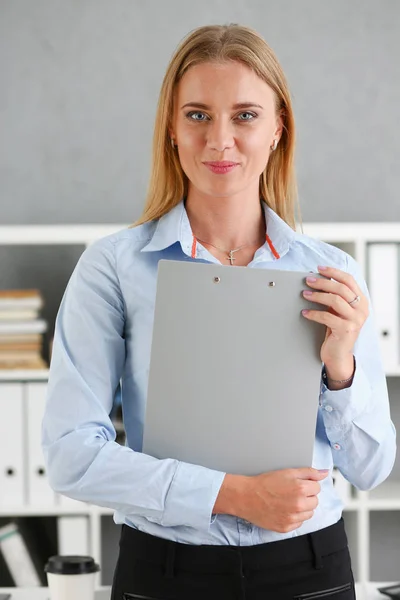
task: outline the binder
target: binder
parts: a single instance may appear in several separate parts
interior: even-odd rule
[[[332,475],[334,487],[339,497],[345,505],[349,501],[351,500],[351,484],[348,482],[337,468],[333,468]]]
[[[47,586],[47,577],[44,569],[49,557],[57,554],[58,545],[57,542],[57,526],[56,519],[51,516],[46,516],[26,516],[14,517],[12,521],[17,527],[29,554],[33,565],[39,578],[41,586]]]
[[[87,511],[88,503],[73,499],[67,496],[61,494],[57,494],[57,503],[60,507],[68,509],[74,509]]]
[[[0,456],[0,507],[22,507],[25,503],[26,498],[24,492],[25,482],[24,467],[23,444],[24,435],[23,420],[23,384],[17,383],[2,383],[0,388],[1,392],[0,399],[2,416],[0,419],[0,438],[2,441]]]
[[[16,523],[11,523],[0,528],[0,549],[11,575],[13,578],[16,586],[27,587],[37,587],[41,586],[41,582],[31,557],[29,551]]]
[[[399,243],[370,243],[368,247],[368,270],[367,281],[371,298],[371,303],[374,310],[376,326],[378,331],[380,348],[383,363],[386,371],[398,368],[400,360],[399,343],[399,257]]]
[[[32,506],[56,506],[56,495],[49,485],[45,467],[44,458],[41,445],[41,426],[45,408],[47,382],[30,382],[25,384],[26,417],[27,421],[27,442],[28,504]]]
[[[58,543],[58,555],[82,555],[86,556],[91,554],[89,540],[89,520],[87,516],[75,515],[68,515],[64,516],[58,517],[57,521]]]

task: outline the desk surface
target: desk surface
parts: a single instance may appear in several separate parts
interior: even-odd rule
[[[0,593],[11,593],[11,600],[50,600],[48,590],[47,588],[0,588]],[[357,600],[383,600],[389,598],[377,591],[378,584],[368,584],[365,589],[358,585],[356,588],[356,592]],[[105,587],[95,592],[95,600],[110,600],[111,587]],[[380,583],[378,587],[383,587],[390,584]]]
[[[0,593],[10,593],[11,596],[10,600],[50,600],[48,588],[41,587],[39,588],[0,588]],[[110,600],[110,596],[111,588],[103,588],[95,592],[95,600]]]

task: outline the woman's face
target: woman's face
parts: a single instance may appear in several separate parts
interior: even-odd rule
[[[174,100],[174,112],[170,133],[178,147],[177,150],[182,168],[189,180],[189,189],[194,188],[199,192],[207,195],[225,197],[249,190],[258,194],[259,178],[266,166],[274,139],[279,139],[282,131],[282,119],[276,114],[274,93],[271,88],[249,68],[241,63],[232,61],[221,63],[209,62],[199,64],[190,68],[178,83]]]

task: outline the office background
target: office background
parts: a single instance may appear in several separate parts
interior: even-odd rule
[[[305,222],[338,221],[399,221],[400,153],[399,118],[400,94],[400,3],[396,0],[204,0],[198,4],[182,0],[0,0],[0,225],[94,223],[132,223],[141,213],[146,192],[153,125],[159,88],[167,64],[174,49],[188,31],[203,24],[236,22],[256,28],[274,49],[286,73],[293,98],[298,133],[297,168],[302,215]],[[62,294],[82,247],[22,247],[0,247],[0,288],[39,287],[45,296],[44,316],[52,325]],[[400,380],[393,377],[389,382],[391,396],[400,396]],[[399,402],[394,417],[400,423]]]

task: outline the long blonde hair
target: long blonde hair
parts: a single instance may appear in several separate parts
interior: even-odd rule
[[[293,111],[288,87],[284,73],[273,51],[257,32],[249,28],[235,24],[220,26],[216,25],[199,27],[188,34],[180,44],[171,59],[166,71],[160,92],[154,128],[151,171],[146,201],[143,214],[134,226],[159,218],[168,212],[186,196],[188,188],[188,179],[182,169],[177,152],[171,145],[169,131],[173,110],[173,102],[176,85],[190,67],[203,62],[239,61],[251,69],[275,91],[277,114],[282,114],[283,126],[282,136],[276,150],[271,153],[266,167],[260,176],[260,196],[291,228],[296,229],[296,220],[295,207],[299,209],[294,164],[295,130]]]

